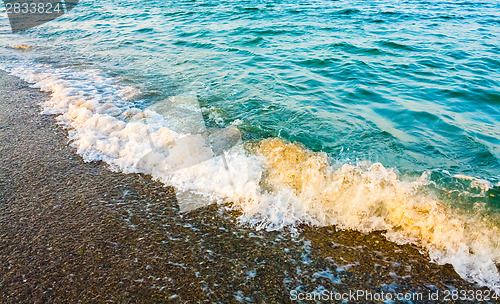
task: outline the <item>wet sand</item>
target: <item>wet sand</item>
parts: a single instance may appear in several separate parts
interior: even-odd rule
[[[174,303],[290,303],[290,290],[312,291],[326,289],[341,293],[361,289],[374,292],[393,289],[397,292],[422,292],[426,294],[433,290],[471,290],[479,288],[462,280],[449,265],[440,266],[433,263],[414,246],[400,246],[387,241],[380,233],[367,235],[350,231],[335,231],[334,227],[317,228],[305,226],[299,228],[299,233],[258,231],[238,224],[236,211],[213,205],[184,214],[180,214],[173,190],[140,174],[123,174],[110,171],[104,163],[85,163],[69,145],[65,131],[55,123],[54,117],[41,115],[38,104],[49,96],[0,71],[0,303],[153,303],[157,302]]]

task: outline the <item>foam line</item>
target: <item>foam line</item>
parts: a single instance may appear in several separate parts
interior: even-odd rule
[[[384,231],[388,239],[395,242],[417,244],[426,251],[434,262],[441,264],[450,263],[463,278],[500,292],[500,276],[496,265],[500,262],[500,237],[498,216],[456,210],[424,190],[431,181],[428,173],[412,180],[402,180],[395,171],[378,163],[332,165],[325,153],[315,153],[295,144],[287,143],[277,137],[236,146],[224,153],[225,161],[220,156],[175,171],[176,162],[189,162],[193,152],[190,145],[180,146],[175,156],[167,152],[180,139],[189,140],[188,135],[175,130],[176,114],[160,115],[152,109],[142,110],[128,97],[134,89],[120,87],[116,82],[96,71],[79,71],[16,63],[16,68],[0,67],[52,95],[42,106],[45,113],[56,114],[57,120],[67,128],[72,144],[85,161],[103,160],[113,169],[126,173],[135,172],[146,173],[168,185],[219,201],[228,201],[242,211],[241,221],[262,228],[273,230],[293,227],[299,223],[322,226],[329,225],[366,232]],[[478,187],[490,186],[478,179]]]

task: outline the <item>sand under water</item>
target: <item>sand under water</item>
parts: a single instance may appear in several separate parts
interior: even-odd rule
[[[427,303],[427,295],[438,290],[443,295],[453,290],[488,290],[463,281],[450,264],[440,265],[432,263],[423,249],[414,245],[401,245],[388,241],[382,232],[368,233],[338,229],[334,226],[316,227],[299,224],[294,232],[258,230],[238,221],[239,211],[228,205],[212,205],[185,213],[180,212],[173,189],[153,180],[147,175],[112,172],[104,162],[85,162],[68,143],[66,131],[49,115],[41,115],[39,105],[51,97],[13,76],[0,72],[0,83],[0,180],[0,299],[2,303],[101,303],[105,302],[136,303],[166,302],[171,303],[217,302],[222,303],[291,303],[291,293],[332,291],[340,294],[360,290],[376,293],[424,293],[424,300],[413,303]]]

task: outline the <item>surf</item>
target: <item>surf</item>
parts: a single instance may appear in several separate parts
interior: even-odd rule
[[[188,138],[190,134],[181,125],[184,120],[178,118],[179,111],[157,113],[158,108],[145,106],[137,90],[126,86],[96,70],[78,70],[66,68],[56,68],[46,65],[16,63],[16,67],[2,65],[2,69],[25,80],[51,96],[42,106],[43,113],[55,115],[56,120],[67,129],[71,144],[85,161],[105,161],[112,170],[127,173],[145,173],[169,186],[174,186],[179,193],[191,192],[210,202],[228,203],[241,212],[240,222],[258,229],[279,230],[294,230],[301,224],[316,226],[332,226],[364,232],[381,231],[390,240],[399,244],[414,243],[437,264],[451,264],[461,277],[499,292],[500,278],[498,267],[500,260],[500,220],[497,214],[488,212],[484,204],[478,203],[473,206],[473,212],[452,207],[452,203],[443,200],[428,190],[434,182],[429,171],[410,177],[402,176],[396,168],[387,168],[377,162],[343,163],[334,162],[325,152],[314,152],[297,143],[291,143],[277,137],[245,141],[224,150],[224,157],[220,154],[187,166],[176,167],[168,151],[177,141]],[[188,163],[193,157],[192,145],[188,144],[176,152],[175,161]],[[482,187],[480,195],[484,196],[493,185],[476,181]],[[178,103],[181,97],[173,96],[164,102],[172,104]],[[189,109],[189,102],[183,102],[182,108]]]

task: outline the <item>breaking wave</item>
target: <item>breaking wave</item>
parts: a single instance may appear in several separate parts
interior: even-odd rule
[[[427,188],[432,182],[428,171],[415,178],[404,178],[393,169],[387,168],[379,163],[340,164],[332,162],[325,153],[311,151],[298,144],[288,143],[278,138],[248,142],[235,146],[221,154],[195,164],[189,162],[197,156],[198,139],[178,127],[186,119],[179,119],[176,111],[160,114],[152,108],[145,108],[136,98],[139,93],[131,87],[122,87],[97,71],[78,71],[70,69],[57,69],[41,65],[26,65],[14,68],[0,66],[4,70],[25,80],[40,90],[51,93],[51,98],[42,104],[43,113],[56,115],[57,121],[67,128],[71,143],[85,161],[105,161],[113,170],[129,173],[139,172],[149,174],[154,178],[181,191],[194,191],[220,202],[230,202],[242,212],[241,221],[262,228],[273,230],[294,226],[300,223],[322,226],[327,225],[364,232],[383,231],[388,239],[401,244],[410,243],[418,245],[438,264],[450,263],[461,277],[500,292],[500,274],[497,266],[500,262],[500,221],[497,215],[486,211],[484,205],[476,203],[472,211],[453,207],[453,203],[441,200]],[[181,101],[183,110],[190,107],[186,98],[174,96],[164,102],[173,106]],[[473,187],[479,187],[483,193],[493,186],[475,179]],[[183,138],[188,141],[188,145],[179,145]]]

